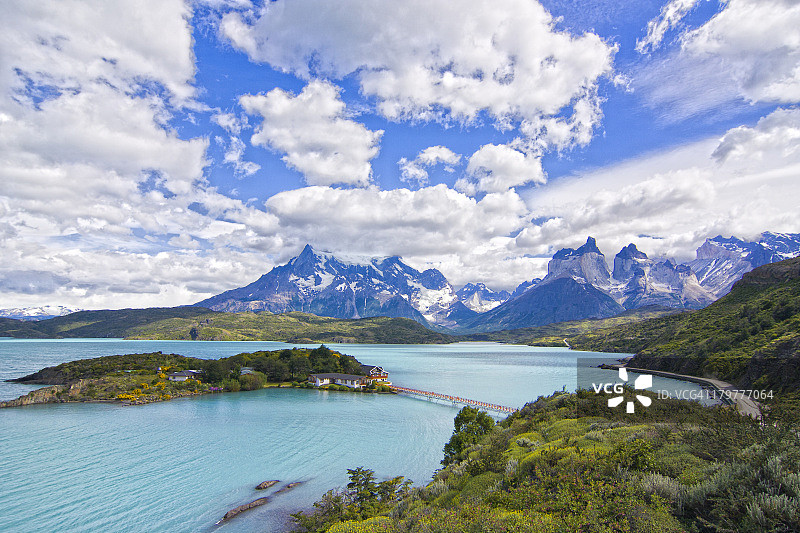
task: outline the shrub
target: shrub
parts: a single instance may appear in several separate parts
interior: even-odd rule
[[[226,391],[233,392],[237,392],[241,390],[241,383],[236,379],[227,379],[222,382],[222,385]]]

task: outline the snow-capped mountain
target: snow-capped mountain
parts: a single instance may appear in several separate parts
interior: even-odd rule
[[[80,311],[82,309],[70,308],[59,306],[49,305],[45,306],[20,308],[0,309],[0,317],[22,320],[35,321],[48,319],[69,314]]]
[[[759,266],[800,255],[800,235],[764,232],[758,242],[748,242],[734,237],[726,238],[719,236],[708,240],[696,250],[696,259],[684,264],[678,264],[672,259],[652,260],[633,243],[625,247],[614,257],[613,270],[609,271],[605,258],[591,236],[585,244],[576,250],[568,248],[558,251],[548,265],[548,274],[537,286],[546,285],[556,279],[569,277],[581,283],[587,283],[607,294],[627,310],[649,305],[659,305],[677,308],[700,309],[729,292],[731,286],[747,272]]]
[[[558,251],[548,264],[548,274],[539,285],[549,283],[557,279],[570,277],[580,282],[587,283],[602,289],[608,289],[611,285],[611,274],[604,256],[597,246],[594,238],[588,237],[587,242],[577,249],[565,248]]]
[[[632,309],[649,305],[659,305],[668,307],[698,309],[707,305],[716,299],[712,292],[701,286],[694,273],[688,265],[678,265],[672,260],[657,261],[650,259],[633,244],[629,244],[615,256],[612,277],[612,285],[608,291],[615,300],[627,309]]]
[[[755,267],[800,255],[800,235],[768,233],[763,234],[758,242],[747,242],[733,237],[708,239],[697,251],[697,259],[680,265],[669,259],[652,260],[632,243],[623,248],[614,258],[613,270],[609,270],[605,257],[591,236],[579,249],[564,248],[558,251],[549,262],[547,276],[531,286],[526,282],[516,289],[509,300],[480,315],[462,320],[459,325],[468,331],[488,331],[513,327],[531,327],[558,321],[609,317],[622,311],[653,305],[676,308],[697,309],[704,307],[728,292],[733,284]]]
[[[421,272],[406,264],[398,257],[375,258],[350,256],[317,251],[308,244],[300,254],[284,265],[276,267],[254,282],[244,287],[228,291],[195,304],[218,311],[267,311],[275,313],[298,311],[338,318],[359,318],[377,316],[401,317],[448,326],[456,323],[448,315],[460,310],[458,297],[446,278],[435,268]]]
[[[468,308],[478,313],[482,313],[490,310],[496,307],[510,298],[511,294],[505,290],[497,292],[490,289],[482,283],[468,283],[456,292],[458,299],[462,303]]]
[[[800,234],[787,234],[764,232],[757,242],[744,241],[735,237],[725,238],[719,236],[707,240],[697,251],[697,258],[687,264],[696,274],[701,285],[713,293],[716,299],[729,292],[733,284],[741,278],[743,274],[757,267],[800,255]]]
[[[800,235],[764,233],[758,242],[747,242],[733,237],[708,239],[697,251],[697,259],[680,265],[669,259],[651,259],[633,243],[625,247],[614,257],[612,269],[592,236],[578,249],[565,248],[556,252],[549,263],[547,277],[521,283],[511,295],[506,291],[494,292],[481,283],[469,283],[456,292],[441,272],[432,268],[421,272],[406,264],[398,256],[381,258],[360,257],[316,251],[310,245],[286,264],[275,268],[249,285],[220,294],[196,304],[220,311],[267,311],[276,313],[298,311],[340,318],[356,318],[376,316],[407,317],[423,323],[461,330],[488,331],[506,328],[535,326],[557,321],[608,317],[625,310],[651,305],[693,309],[704,307],[729,291],[731,286],[746,272],[760,265],[800,255]]]

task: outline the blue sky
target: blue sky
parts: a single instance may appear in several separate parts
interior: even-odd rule
[[[763,231],[799,232],[797,174],[800,166],[800,7],[795,2],[743,0],[601,1],[467,0],[463,1],[281,0],[266,3],[234,0],[111,2],[9,0],[0,42],[0,236],[0,307],[57,304],[87,308],[186,304],[248,282],[299,252],[306,243],[331,252],[402,256],[416,268],[437,267],[457,286],[472,281],[507,290],[546,271],[547,260],[559,247],[577,246],[593,235],[611,263],[619,248],[632,241],[649,255],[689,259],[706,238],[719,234],[753,238]]]

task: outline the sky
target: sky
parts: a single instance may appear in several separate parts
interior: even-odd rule
[[[86,309],[185,305],[248,283],[299,253],[305,244],[335,253],[399,256],[418,269],[437,267],[455,287],[478,281],[500,291],[544,274],[551,254],[594,237],[608,260],[631,241],[650,256],[689,260],[705,239],[719,235],[756,240],[762,231],[800,233],[800,2],[773,0],[580,1],[576,0],[335,0],[125,0],[0,0],[0,308],[57,305]]]

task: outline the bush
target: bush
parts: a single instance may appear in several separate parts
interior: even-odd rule
[[[237,392],[241,390],[241,384],[239,380],[233,379],[227,379],[222,382],[223,387],[226,391],[233,392]]]
[[[245,374],[239,377],[239,381],[241,386],[241,390],[245,390],[248,391],[261,389],[267,384],[267,378],[262,372],[255,372],[250,374]]]

